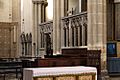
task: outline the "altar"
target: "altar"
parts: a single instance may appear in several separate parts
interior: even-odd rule
[[[73,66],[75,67],[53,67],[39,68],[25,68],[23,72],[23,80],[97,80],[97,69],[94,67],[77,66]]]

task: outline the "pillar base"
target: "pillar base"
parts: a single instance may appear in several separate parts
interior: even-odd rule
[[[101,70],[101,75],[98,76],[98,80],[110,80],[110,78],[108,74],[108,71],[106,70]]]

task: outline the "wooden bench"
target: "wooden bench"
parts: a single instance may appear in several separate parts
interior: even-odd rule
[[[19,73],[21,75],[20,79],[22,80],[22,76],[23,76],[22,72],[23,72],[22,66],[22,62],[17,62],[19,61],[15,62],[12,61],[12,62],[7,61],[4,61],[0,62],[0,74],[3,75],[4,80],[5,80],[6,74],[12,74],[10,73],[15,74],[16,74],[16,78],[18,78]]]

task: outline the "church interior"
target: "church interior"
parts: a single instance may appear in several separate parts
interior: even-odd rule
[[[120,38],[120,0],[0,0],[0,80],[120,80]]]

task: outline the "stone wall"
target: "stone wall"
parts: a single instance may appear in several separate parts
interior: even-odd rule
[[[21,4],[22,5],[24,6],[21,6],[21,11],[22,9],[21,14],[21,22],[22,20],[21,25],[21,32],[29,33],[32,32],[33,22],[33,5],[32,0],[20,0],[22,1]]]
[[[0,22],[11,22],[12,20],[12,0],[0,0]]]
[[[19,53],[20,49],[20,43],[19,45],[20,42],[19,35],[21,31],[20,24],[20,0],[0,0],[0,22],[1,26],[0,27],[4,27],[4,24],[7,24],[7,28],[10,28],[8,27],[13,28],[11,30],[11,34],[13,34],[9,37],[11,37],[11,42],[10,40],[11,47],[10,48],[15,50],[16,51],[11,50],[11,56],[13,52],[14,54],[13,53],[14,57],[18,57],[20,52]]]

